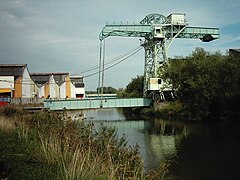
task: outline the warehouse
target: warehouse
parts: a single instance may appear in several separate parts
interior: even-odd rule
[[[71,92],[70,77],[69,73],[31,73],[31,77],[39,87],[39,95],[38,93],[39,98],[50,98],[55,99],[62,98],[71,97]]]
[[[60,72],[56,73],[29,73],[28,69],[27,64],[0,64],[0,98],[6,98],[11,99],[11,103],[17,104],[38,103],[44,101],[42,100],[47,98],[56,99],[64,99],[85,98],[85,92],[83,80],[83,76],[78,76],[70,77],[70,73],[64,73]]]
[[[74,94],[74,98],[81,98],[79,99],[85,98],[85,85],[83,81],[83,77],[81,76],[71,76],[70,78],[71,84],[75,87],[74,90],[75,88]]]
[[[14,96],[11,94],[13,94],[14,86],[14,76],[0,76],[0,97],[10,97]]]
[[[85,96],[85,92],[83,80],[83,77],[70,77],[69,73],[63,73],[59,72],[61,73],[31,73],[31,77],[37,85],[39,89],[38,97],[41,98],[61,99],[72,98],[84,98]]]
[[[30,100],[36,97],[37,93],[38,93],[39,89],[35,83],[31,78],[26,64],[0,64],[0,82],[1,80],[0,87],[0,95],[3,96],[12,98],[16,98],[20,99],[21,102],[25,101],[26,103]]]

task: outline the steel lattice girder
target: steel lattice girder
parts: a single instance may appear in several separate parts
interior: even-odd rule
[[[110,36],[115,36],[132,37],[147,37],[151,36],[152,32],[151,26],[147,25],[137,24],[107,24],[103,29],[99,36],[99,39],[102,40]]]
[[[103,29],[99,36],[99,39],[102,40],[110,36],[134,37],[143,37],[147,39],[151,39],[152,38],[154,33],[154,29],[153,25],[145,24],[147,25],[141,24],[107,24]],[[185,29],[175,38],[184,38],[199,39],[203,41],[204,42],[208,42],[215,39],[218,39],[220,35],[219,34],[219,28],[199,27],[185,27]],[[166,38],[171,38],[176,34],[177,34],[182,27],[183,26],[179,26],[165,25],[163,27],[162,25],[163,34],[164,32]]]
[[[170,14],[168,18],[160,14],[150,14],[145,17],[140,23],[114,23],[108,24],[104,27],[99,35],[99,39],[102,40],[110,36],[133,37],[142,37],[146,39],[142,45],[145,49],[145,57],[144,80],[144,95],[146,98],[148,88],[147,82],[149,78],[156,77],[156,72],[159,66],[167,61],[167,50],[175,38],[201,39],[204,42],[209,42],[216,39],[220,38],[219,32],[219,28],[199,27],[189,27],[184,18],[178,21],[172,20]],[[180,14],[175,14],[177,16]],[[184,14],[179,15],[181,16]]]

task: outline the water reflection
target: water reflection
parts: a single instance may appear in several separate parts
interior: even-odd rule
[[[143,149],[144,151],[144,157],[147,167],[151,168],[155,168],[158,167],[160,162],[168,160],[171,160],[177,156],[177,145],[180,143],[181,139],[186,137],[187,135],[187,128],[186,124],[183,123],[170,120],[164,120],[155,118],[157,119],[149,120],[147,121],[152,125],[146,129],[147,131],[145,134],[145,145]]]
[[[240,135],[239,128],[236,127],[232,128],[228,127],[227,129],[216,123],[188,123],[174,120],[152,119],[144,119],[138,116],[124,113],[122,109],[103,109],[99,110],[72,111],[66,113],[70,116],[82,113],[85,118],[85,122],[93,122],[97,128],[101,123],[109,127],[115,127],[119,136],[126,135],[128,140],[128,145],[133,146],[137,144],[140,146],[140,152],[143,158],[146,169],[151,168],[157,168],[162,161],[169,160],[176,162],[171,167],[170,172],[178,178],[186,180],[189,179],[233,179],[233,177],[240,177],[238,173],[240,170],[239,161],[240,163],[240,148],[239,144],[240,140]]]
[[[79,110],[65,111],[66,116],[73,117],[81,114],[83,115],[85,120],[88,121],[111,121],[122,120],[126,120],[126,118],[124,114],[123,115],[123,110],[119,108],[115,108],[113,109],[99,109],[83,110]]]
[[[83,113],[85,118],[86,122],[93,122],[97,129],[100,125],[104,125],[108,127],[112,127],[116,128],[118,136],[126,136],[128,141],[128,145],[131,146],[140,145],[140,152],[144,160],[144,164],[146,168],[157,168],[161,161],[172,159],[177,156],[177,146],[183,138],[186,138],[188,134],[187,129],[187,125],[184,123],[171,120],[153,119],[148,120],[137,117],[130,114],[123,113],[122,109],[99,109],[97,110],[72,111],[68,112],[68,116],[73,116],[77,114]]]

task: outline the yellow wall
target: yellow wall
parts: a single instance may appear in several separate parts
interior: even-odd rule
[[[48,98],[48,97],[50,94],[50,90],[49,83],[46,83],[44,87],[44,98]]]
[[[0,93],[6,93],[11,92],[11,89],[9,88],[0,88]]]
[[[69,98],[71,98],[71,86],[70,77],[71,76],[67,75],[66,80],[66,96]]]
[[[15,87],[14,93],[14,97],[17,98],[21,98],[22,96],[22,77],[18,77],[20,78],[16,79],[14,83],[15,83],[14,87]]]

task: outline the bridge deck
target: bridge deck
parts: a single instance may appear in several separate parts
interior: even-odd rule
[[[116,99],[109,99],[105,98],[103,99],[87,99],[75,100],[77,99],[71,100],[54,100],[48,99],[44,101],[44,108],[48,108],[51,110],[62,110],[66,109],[67,110],[86,109],[108,108],[130,107],[139,107],[150,106],[151,102],[151,100],[147,98],[136,98]]]

